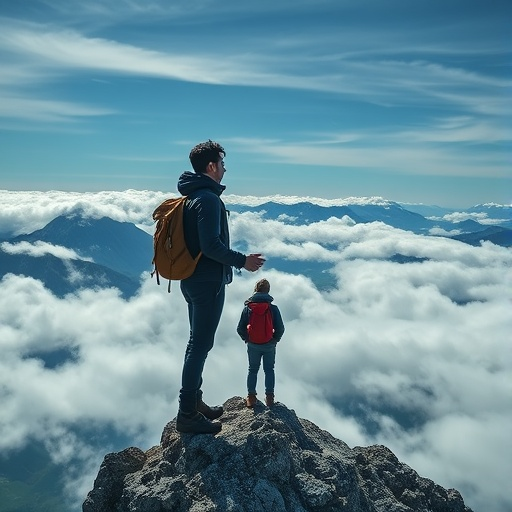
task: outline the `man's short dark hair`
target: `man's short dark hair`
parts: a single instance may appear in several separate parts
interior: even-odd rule
[[[207,167],[210,162],[216,163],[224,157],[226,153],[223,147],[219,144],[209,139],[208,141],[198,144],[190,151],[189,158],[194,170],[197,174],[205,173]]]

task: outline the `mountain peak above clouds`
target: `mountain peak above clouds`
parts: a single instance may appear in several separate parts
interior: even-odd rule
[[[9,273],[32,277],[40,281],[55,294],[61,297],[85,288],[118,288],[125,299],[133,296],[140,287],[140,276],[145,271],[150,271],[153,252],[152,236],[128,222],[119,222],[107,217],[95,218],[86,215],[81,211],[55,218],[44,227],[29,234],[20,235],[9,239],[0,245],[0,278]]]
[[[444,488],[425,478],[420,477],[414,470],[399,461],[391,451],[383,446],[358,447],[352,448],[307,420],[298,418],[294,411],[279,403],[270,409],[259,404],[253,409],[247,409],[243,398],[233,397],[224,404],[223,429],[218,435],[183,435],[176,432],[174,419],[163,430],[160,444],[145,452],[134,447],[106,455],[94,484],[83,505],[83,512],[146,511],[165,510],[177,512],[212,511],[333,512],[338,511],[367,512],[470,512],[457,490]]]
[[[116,221],[108,217],[94,218],[87,216],[82,212],[78,211],[71,214],[63,215],[55,218],[43,228],[32,233],[18,236],[12,242],[27,241],[32,242],[41,241],[73,249],[81,256],[91,258],[97,264],[104,266],[133,278],[137,279],[144,270],[151,270],[152,250],[152,237],[136,227],[133,223]]]

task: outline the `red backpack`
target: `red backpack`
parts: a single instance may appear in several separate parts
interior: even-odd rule
[[[272,312],[271,314],[270,304],[266,302],[252,302],[248,304],[250,313],[247,328],[249,339],[252,343],[263,344],[269,342],[272,338],[274,334]]]

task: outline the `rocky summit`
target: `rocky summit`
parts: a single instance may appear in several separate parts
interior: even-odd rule
[[[233,397],[224,404],[225,412],[221,418],[222,431],[216,435],[178,434],[175,429],[175,420],[168,423],[163,431],[160,444],[145,452],[134,447],[106,455],[94,484],[83,505],[83,512],[297,512],[470,512],[458,491],[441,487],[430,480],[419,476],[414,470],[399,461],[395,455],[384,446],[356,447],[352,449],[308,420],[298,418],[294,411],[279,403],[269,409],[259,402],[254,409],[248,409],[242,397]]]

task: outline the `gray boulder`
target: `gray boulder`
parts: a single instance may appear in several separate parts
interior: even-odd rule
[[[214,436],[176,433],[174,420],[167,424],[162,434],[161,443],[145,452],[133,447],[105,457],[94,484],[83,505],[83,512],[358,512],[471,512],[458,492],[452,489],[447,490],[428,479],[420,477],[414,470],[399,461],[391,451],[383,446],[357,447],[353,449],[307,420],[299,419],[294,412],[280,403],[269,409],[260,403],[252,410],[246,408],[244,399],[235,396],[224,404],[225,411],[222,417],[222,431]]]

